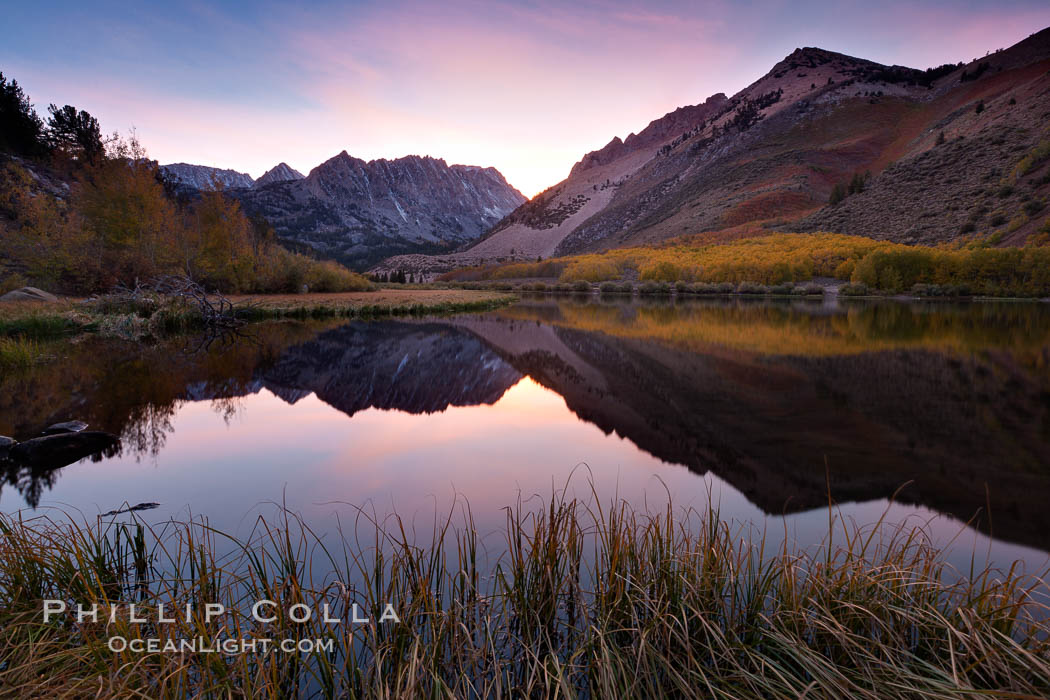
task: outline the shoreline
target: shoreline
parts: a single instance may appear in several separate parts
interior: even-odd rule
[[[407,315],[437,315],[490,310],[517,300],[516,295],[489,290],[433,289],[384,289],[366,292],[260,295],[233,295],[227,298],[234,304],[234,317],[245,323],[284,318],[370,318]],[[145,304],[106,306],[105,299],[62,298],[54,302],[21,301],[0,303],[0,338],[42,339],[72,337],[80,334],[118,330],[115,326],[125,325],[130,330],[141,330],[140,335],[153,335],[192,329],[204,324],[194,309],[147,309]],[[166,316],[154,325],[144,322],[162,314]]]

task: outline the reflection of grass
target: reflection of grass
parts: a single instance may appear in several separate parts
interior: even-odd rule
[[[356,317],[439,314],[490,310],[514,301],[516,297],[512,295],[487,291],[436,289],[415,289],[400,290],[387,289],[373,292],[334,294],[275,295],[234,297],[233,301],[252,305],[248,315],[254,319],[290,317],[297,318]]]
[[[974,304],[955,311],[942,307],[929,311],[896,302],[877,304],[850,305],[844,313],[822,315],[781,305],[743,303],[727,305],[688,304],[632,307],[562,303],[556,318],[540,317],[528,306],[513,307],[500,313],[516,318],[545,321],[575,329],[603,333],[619,337],[654,340],[691,350],[718,347],[772,355],[823,356],[908,348],[946,348],[974,350],[998,347],[1039,352],[1050,345],[1050,309],[1033,305],[1011,305],[999,306]]]
[[[132,453],[147,453],[171,428],[164,423],[191,385],[201,387],[206,395],[222,398],[247,394],[257,373],[291,346],[314,339],[319,332],[346,322],[338,318],[324,321],[273,321],[254,324],[242,331],[248,338],[228,345],[221,339],[205,349],[201,334],[176,334],[152,343],[130,343],[96,333],[73,342],[46,343],[47,355],[61,357],[63,361],[40,364],[29,373],[0,372],[0,435],[29,435],[53,421],[53,415],[72,415],[102,429],[123,435],[125,448]]]
[[[0,337],[0,370],[10,371],[29,368],[42,357],[42,350],[40,344],[33,340],[20,337],[12,338]]]
[[[1050,692],[1050,609],[1029,594],[1036,581],[1014,573],[982,572],[961,581],[919,531],[836,529],[816,555],[803,551],[761,552],[761,544],[721,521],[716,513],[637,512],[622,502],[599,508],[554,497],[545,508],[510,507],[498,565],[486,564],[478,550],[479,535],[467,514],[461,526],[436,525],[430,543],[414,542],[397,518],[388,529],[359,520],[356,535],[375,527],[376,537],[362,544],[353,537],[320,538],[287,514],[276,527],[262,521],[250,541],[233,542],[234,557],[221,557],[219,549],[230,549],[228,537],[199,524],[168,524],[160,534],[141,526],[0,517],[0,683],[16,696],[288,697],[305,694],[327,697],[475,696],[714,697],[881,697],[962,696],[981,690],[1033,698]],[[332,652],[251,651],[241,654],[110,652],[108,638],[143,639],[318,639],[332,643]],[[43,600],[101,606],[100,622],[77,623],[73,610],[43,622]],[[271,623],[252,621],[249,608],[258,600],[274,600],[277,614]],[[351,590],[312,570],[305,560],[313,553]],[[314,611],[309,622],[295,623],[288,611],[298,603]],[[371,624],[351,625],[349,603],[358,603]],[[206,622],[203,605],[223,604],[228,612]],[[379,623],[377,619],[388,601],[402,621]],[[157,624],[156,606],[162,602],[175,623]],[[150,621],[130,623],[129,601]],[[324,603],[343,625],[321,620]],[[105,624],[112,604],[119,604],[113,623]]]

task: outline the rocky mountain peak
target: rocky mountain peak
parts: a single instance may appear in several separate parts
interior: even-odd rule
[[[175,163],[160,166],[161,171],[168,177],[180,184],[200,190],[212,190],[218,185],[224,189],[243,188],[251,188],[255,180],[248,174],[229,169],[223,169],[207,166],[184,163]]]
[[[312,169],[305,178],[273,182],[238,197],[248,212],[265,217],[281,237],[312,247],[319,253],[362,268],[392,254],[448,251],[477,238],[526,200],[496,169],[462,165],[449,166],[444,159],[428,156],[410,155],[394,159],[361,160],[343,151]]]
[[[570,177],[577,175],[592,168],[605,165],[638,150],[654,147],[668,140],[693,129],[720,111],[728,101],[725,93],[716,93],[700,104],[678,108],[653,121],[637,134],[632,133],[622,141],[617,135],[603,148],[586,154],[572,169]]]
[[[282,162],[269,170],[253,183],[253,187],[258,188],[272,183],[303,179],[304,175]]]

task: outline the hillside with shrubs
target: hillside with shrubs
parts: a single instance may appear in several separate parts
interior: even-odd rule
[[[247,217],[238,202],[217,191],[202,192],[198,198],[182,199],[135,137],[103,137],[97,120],[81,109],[51,105],[48,123],[39,118],[17,81],[0,76],[0,218],[0,293],[28,285],[68,295],[84,295],[108,290],[118,285],[132,286],[166,275],[185,275],[210,289],[230,293],[246,292],[351,291],[371,288],[369,281],[334,262],[321,261],[281,248],[267,222]]]
[[[658,247],[632,247],[525,263],[512,263],[462,270],[445,276],[450,280],[503,280],[557,277],[562,283],[596,283],[625,281],[709,285],[694,291],[717,293],[736,291],[748,293],[767,287],[801,283],[825,277],[849,284],[841,289],[846,294],[915,292],[922,295],[1038,297],[1050,296],[1050,245],[1031,245],[1019,248],[997,248],[983,241],[941,246],[908,245],[839,234],[797,234],[779,233],[715,243],[706,237],[676,239]]]
[[[604,148],[584,156],[568,177],[509,216],[476,245],[457,254],[398,262],[419,274],[489,264],[655,245],[683,236],[714,233],[727,240],[776,232],[831,232],[901,243],[930,245],[979,241],[998,247],[1017,246],[1045,239],[1050,212],[1050,31],[1044,28],[1013,46],[992,51],[967,63],[948,63],[923,70],[879,63],[813,47],[797,48],[755,82],[728,98],[720,93],[699,104],[673,111],[623,141],[616,137]]]

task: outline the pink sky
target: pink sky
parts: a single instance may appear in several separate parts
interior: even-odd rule
[[[675,107],[698,103],[714,92],[734,93],[756,79],[797,46],[814,45],[884,62],[921,67],[969,59],[1018,41],[1050,23],[1050,5],[1017,1],[994,8],[979,4],[793,3],[769,1],[753,3],[445,3],[385,3],[300,9],[256,3],[193,4],[131,10],[73,5],[60,24],[53,9],[12,6],[13,19],[24,31],[0,47],[0,71],[18,79],[43,113],[48,102],[72,103],[99,116],[106,131],[135,129],[153,157],[163,162],[183,161],[246,171],[255,177],[282,160],[304,173],[341,150],[365,159],[424,154],[459,163],[496,167],[528,197],[561,180],[584,153],[641,128]]]

